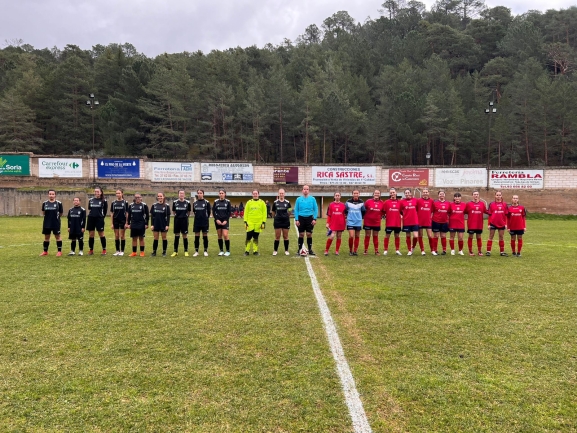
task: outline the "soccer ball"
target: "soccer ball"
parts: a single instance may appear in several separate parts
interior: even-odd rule
[[[308,250],[306,248],[302,248],[300,251],[300,256],[306,257],[308,254]]]

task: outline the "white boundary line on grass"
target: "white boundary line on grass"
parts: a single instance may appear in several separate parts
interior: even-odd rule
[[[315,274],[308,256],[306,256],[305,261],[313,289],[321,315],[331,351],[336,364],[337,371],[343,390],[346,402],[352,422],[354,433],[371,433],[372,431],[369,423],[359,394],[356,388],[355,381],[345,356],[344,352],[336,327],[325,299],[320,288]]]

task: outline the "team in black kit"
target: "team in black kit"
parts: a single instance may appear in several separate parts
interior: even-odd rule
[[[193,215],[194,257],[199,256],[201,232],[203,243],[203,255],[208,256],[210,218],[212,215],[217,234],[219,250],[218,256],[231,256],[229,234],[230,220],[233,216],[233,206],[227,198],[225,189],[219,189],[219,196],[212,204],[204,198],[204,192],[201,188],[197,192],[197,199],[193,202],[186,199],[184,190],[178,190],[178,199],[174,200],[171,207],[166,201],[165,193],[160,192],[156,194],[157,201],[150,207],[142,201],[142,194],[136,193],[131,202],[126,200],[122,189],[117,189],[115,200],[109,205],[101,188],[97,186],[94,190],[94,196],[88,200],[87,210],[81,206],[80,197],[75,197],[67,215],[69,239],[71,243],[70,257],[76,255],[76,246],[80,256],[84,255],[84,232],[89,231],[89,248],[88,255],[94,255],[94,235],[98,232],[102,248],[101,255],[106,255],[105,219],[109,211],[111,219],[110,226],[114,231],[115,241],[115,256],[123,256],[125,249],[125,233],[129,228],[132,247],[130,257],[145,256],[145,243],[146,231],[150,228],[153,234],[152,257],[156,256],[160,238],[162,242],[162,256],[166,257],[168,244],[167,236],[173,216],[174,250],[170,257],[178,256],[181,236],[183,237],[184,256],[189,257],[188,246],[189,216]],[[56,199],[56,191],[49,190],[49,199],[42,203],[44,244],[43,257],[48,254],[51,233],[55,236],[58,249],[57,256],[62,256],[61,219],[63,212],[62,203]],[[274,219],[275,238],[273,255],[277,256],[281,234],[284,241],[285,254],[289,255],[289,242],[288,235],[290,227],[291,204],[285,197],[285,190],[280,188],[278,198],[271,206]]]

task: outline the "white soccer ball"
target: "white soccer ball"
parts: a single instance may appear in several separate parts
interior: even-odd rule
[[[304,248],[302,248],[300,252],[301,257],[302,256],[306,256],[308,255],[308,251]]]

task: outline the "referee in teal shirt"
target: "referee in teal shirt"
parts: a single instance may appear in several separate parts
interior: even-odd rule
[[[309,186],[304,184],[302,191],[303,195],[297,198],[294,209],[294,215],[299,234],[298,245],[298,254],[302,253],[305,231],[307,236],[307,240],[308,254],[314,256],[315,254],[312,248],[312,234],[318,214],[318,208],[316,200],[314,197],[309,195]]]

